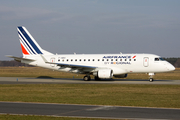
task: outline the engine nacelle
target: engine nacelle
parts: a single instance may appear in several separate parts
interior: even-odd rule
[[[110,69],[100,69],[100,71],[99,69],[97,73],[93,73],[94,76],[98,76],[98,78],[107,79],[114,77],[113,76],[113,71]]]
[[[114,75],[114,77],[119,78],[126,78],[128,74],[123,74],[119,75]]]

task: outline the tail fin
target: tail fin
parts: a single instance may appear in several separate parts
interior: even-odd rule
[[[22,50],[23,56],[28,55],[35,55],[42,54],[51,55],[53,54],[49,52],[42,49],[39,45],[31,35],[25,27],[21,26],[20,26],[16,29],[18,30],[18,34],[20,39],[20,42]]]

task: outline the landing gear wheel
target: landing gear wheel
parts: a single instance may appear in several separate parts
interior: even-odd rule
[[[86,81],[90,81],[91,79],[91,77],[89,76],[84,76],[83,80]]]
[[[149,73],[149,77],[150,75],[149,80],[151,82],[153,82],[154,78],[153,80],[153,76],[156,74],[152,73]]]
[[[153,78],[150,78],[149,81],[152,82],[153,82]]]

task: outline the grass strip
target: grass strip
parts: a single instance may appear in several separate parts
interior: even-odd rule
[[[176,108],[180,108],[180,85],[132,85],[110,84],[40,84],[12,85],[2,84],[4,85],[0,85],[0,101],[13,101],[32,102],[53,103],[76,104],[80,104],[101,105],[105,105],[126,106],[131,106],[154,107]]]
[[[41,116],[27,115],[0,115],[0,120],[43,120],[41,119],[46,120],[113,120],[111,119],[107,119],[93,118],[81,118],[67,117],[57,117],[45,116]],[[122,119],[120,120],[125,120],[123,119]]]

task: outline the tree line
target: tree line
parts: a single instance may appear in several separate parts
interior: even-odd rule
[[[179,68],[180,66],[180,58],[164,58],[165,60],[169,62],[177,68]]]
[[[16,60],[12,60],[10,61],[0,61],[0,67],[14,67],[21,66],[25,66],[29,67],[31,65],[29,65],[15,61]],[[177,68],[180,67],[180,58],[162,58],[169,62]]]
[[[0,67],[14,67],[25,66],[29,67],[31,65],[29,65],[15,61],[16,60],[13,60],[9,61],[0,61]]]

